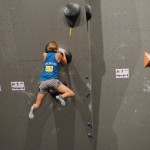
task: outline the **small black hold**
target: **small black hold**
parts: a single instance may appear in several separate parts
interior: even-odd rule
[[[52,97],[57,97],[55,96],[60,94],[56,91],[57,90],[52,89],[50,89],[49,92]]]
[[[93,129],[93,127],[89,121],[87,124],[87,126],[88,126]]]
[[[93,139],[94,137],[89,133],[88,132],[88,137]]]
[[[87,92],[86,97],[88,97],[92,94],[90,93],[88,93]]]
[[[88,76],[84,77],[87,79],[88,79]]]
[[[87,21],[91,19],[92,18],[92,14],[91,7],[89,4],[86,4],[86,19]]]

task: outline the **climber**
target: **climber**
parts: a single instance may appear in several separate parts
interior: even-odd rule
[[[49,91],[51,89],[57,90],[56,91],[60,94],[56,96],[56,99],[60,101],[61,105],[64,106],[66,105],[65,100],[65,98],[73,97],[75,95],[73,91],[62,83],[60,81],[58,78],[58,76],[59,68],[60,64],[65,65],[67,64],[67,60],[65,50],[61,50],[61,54],[58,50],[58,44],[54,41],[52,41],[48,43],[46,48],[46,52],[43,53],[43,60],[44,68],[42,74],[40,78],[39,93],[38,91],[37,97],[35,103],[31,106],[29,114],[29,118],[32,119],[34,118],[34,114],[35,110],[39,108],[44,98]]]

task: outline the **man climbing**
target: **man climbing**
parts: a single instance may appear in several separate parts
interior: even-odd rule
[[[72,97],[75,95],[73,91],[59,81],[58,76],[58,72],[60,64],[65,65],[67,64],[67,62],[65,50],[62,50],[60,54],[60,52],[58,52],[58,46],[56,42],[54,41],[47,43],[47,47],[46,52],[43,53],[43,60],[44,68],[42,74],[40,78],[39,92],[36,99],[36,102],[31,106],[29,114],[29,118],[32,119],[34,118],[34,111],[39,108],[44,98],[49,91],[51,89],[57,90],[56,91],[60,94],[56,96],[56,99],[60,101],[61,105],[65,106],[65,98]]]

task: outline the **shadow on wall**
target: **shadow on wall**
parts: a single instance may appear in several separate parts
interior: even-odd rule
[[[100,112],[101,94],[102,78],[106,71],[105,68],[104,54],[103,39],[102,23],[101,8],[101,1],[99,0],[91,1],[93,0],[87,0],[91,6],[92,10],[92,16],[90,30],[91,34],[90,32],[91,46],[90,44],[91,50],[91,55],[92,81],[92,99],[93,115],[94,133],[94,150],[97,150],[97,143],[100,143],[101,147],[100,146],[100,150],[103,150],[102,139],[104,139],[104,137],[99,137],[98,139],[98,131],[99,133],[103,132],[98,130],[100,129],[99,126]],[[112,129],[111,134],[111,135],[114,141],[113,143],[115,147],[115,150],[117,150],[117,138],[115,133]],[[102,135],[101,133],[100,136]]]
[[[56,132],[57,136],[57,149],[60,150],[64,149],[69,150],[74,150],[75,148],[74,141],[75,143],[75,112],[77,108],[81,116],[82,121],[88,134],[88,130],[87,125],[86,127],[87,122],[91,121],[91,110],[89,109],[90,101],[90,96],[87,97],[87,93],[90,93],[90,91],[80,77],[76,69],[73,64],[72,62],[69,66],[63,67],[64,68],[60,71],[61,77],[61,79],[66,81],[68,85],[71,89],[78,89],[74,91],[76,95],[72,100],[67,100],[67,106],[63,107],[51,96],[50,95],[50,99],[52,99],[52,104],[49,100],[47,103],[43,103],[43,104],[40,109],[36,112],[35,118],[32,120],[28,120],[26,139],[25,143],[24,150],[40,150],[41,145],[42,141],[42,137],[44,130],[45,125],[51,115],[54,113],[55,125],[56,130],[58,129],[60,130]],[[70,80],[69,71],[70,69],[73,73]],[[89,141],[91,144],[91,148],[88,149],[92,149],[93,145],[92,146],[93,142],[90,138]],[[73,85],[71,84],[72,82],[70,81],[73,81]]]

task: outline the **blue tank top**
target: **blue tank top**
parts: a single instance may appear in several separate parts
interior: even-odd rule
[[[58,77],[58,71],[60,63],[57,61],[55,57],[56,53],[52,52],[49,53],[48,52],[45,60],[44,63],[43,61],[44,67],[42,74],[40,78],[40,81],[43,81],[51,79],[57,79]]]

